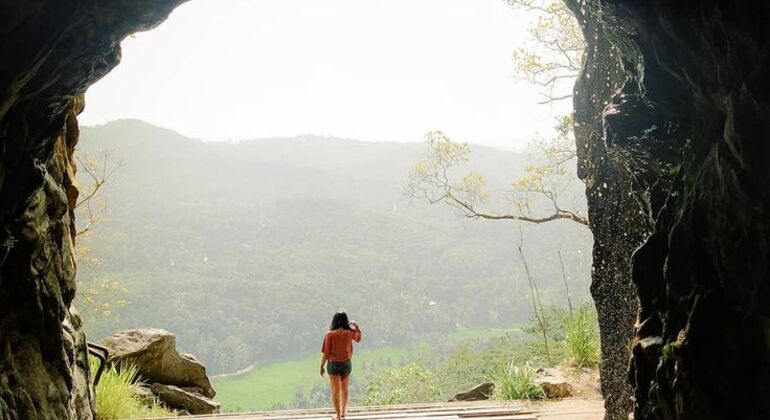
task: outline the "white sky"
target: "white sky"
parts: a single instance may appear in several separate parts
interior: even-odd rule
[[[513,80],[511,53],[527,37],[526,28],[532,16],[512,9],[500,0],[194,0],[178,8],[162,26],[124,41],[122,63],[87,92],[87,108],[79,120],[87,126],[122,118],[138,118],[203,140],[228,140],[303,134],[331,135],[374,141],[420,141],[427,131],[442,130],[454,139],[509,149],[523,147],[534,132],[549,133],[554,124],[552,116],[569,111],[569,100],[554,106],[535,105],[539,98],[533,86]]]

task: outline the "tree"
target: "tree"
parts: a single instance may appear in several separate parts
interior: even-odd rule
[[[123,160],[113,163],[110,151],[101,151],[99,156],[95,156],[86,152],[78,153],[76,158],[78,163],[78,174],[87,179],[87,186],[75,204],[76,225],[76,237],[81,239],[89,235],[93,226],[100,221],[107,208],[107,202],[103,196],[103,190],[120,168],[126,164]],[[120,294],[127,291],[120,283],[98,274],[100,258],[94,254],[89,246],[79,241],[74,250],[76,260],[83,271],[88,271],[90,276],[79,276],[78,283],[79,290],[76,297],[80,306],[102,316],[109,316],[114,308],[126,305],[127,301],[120,298]]]
[[[538,224],[558,220],[570,220],[587,227],[590,221],[573,204],[568,207],[563,202],[563,193],[577,178],[567,165],[576,167],[577,153],[573,130],[573,117],[568,115],[557,118],[556,134],[548,138],[535,136],[529,146],[536,151],[535,161],[525,168],[526,175],[512,184],[511,188],[503,193],[511,204],[509,211],[500,212],[491,205],[493,198],[487,187],[484,175],[470,170],[460,179],[453,179],[453,170],[467,162],[471,151],[469,145],[456,143],[440,131],[428,133],[425,138],[429,146],[428,156],[411,169],[409,180],[409,195],[434,203],[443,202],[459,209],[470,219],[511,220]],[[581,28],[578,23],[579,8],[570,8],[562,0],[506,0],[509,5],[535,13],[537,18],[528,29],[531,39],[530,44],[513,51],[514,76],[539,87],[544,99],[541,104],[572,98],[572,88],[582,66],[582,57],[585,47]],[[548,347],[548,328],[540,296],[522,249],[523,237],[517,247],[528,279],[534,316],[542,333],[547,356],[550,362]],[[560,251],[559,254],[571,314],[572,306]]]
[[[543,104],[572,98],[572,89],[575,80],[582,66],[582,57],[585,46],[581,29],[576,19],[575,10],[571,10],[562,0],[506,0],[512,7],[529,11],[536,15],[536,20],[527,28],[531,38],[527,45],[515,49],[513,53],[514,69],[514,77],[540,87],[540,93],[543,97]]]
[[[548,139],[537,137],[531,143],[535,157],[534,162],[525,168],[525,176],[512,183],[509,189],[501,193],[513,207],[509,211],[499,212],[493,204],[493,195],[488,191],[485,175],[471,170],[457,179],[453,173],[466,162],[471,152],[469,145],[452,141],[448,136],[439,131],[429,133],[424,137],[429,146],[427,157],[412,168],[409,175],[408,194],[413,197],[424,200],[432,204],[443,202],[461,210],[468,219],[513,220],[540,224],[554,220],[567,219],[587,226],[588,220],[573,203],[565,204],[563,195],[576,178],[568,168],[573,165],[576,157],[570,131],[571,122],[569,118],[562,118],[557,129],[557,135]]]
[[[78,163],[78,174],[84,174],[89,182],[88,186],[83,196],[78,198],[75,205],[75,211],[82,216],[85,216],[85,223],[79,223],[80,225],[76,230],[76,236],[82,236],[87,234],[91,228],[100,218],[106,210],[106,201],[101,194],[104,187],[112,179],[114,175],[125,163],[121,160],[114,164],[110,161],[111,152],[107,151],[101,151],[99,156],[93,156],[87,152],[79,153],[76,158]],[[75,220],[84,220],[79,217]]]

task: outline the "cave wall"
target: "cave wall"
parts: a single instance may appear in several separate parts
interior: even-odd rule
[[[586,25],[598,28],[599,37],[587,38],[590,47],[605,51],[611,62],[602,64],[602,57],[588,57],[587,67],[619,68],[620,89],[610,94],[602,87],[583,82],[581,95],[595,96],[609,103],[599,111],[584,100],[575,102],[576,112],[601,118],[601,136],[588,136],[589,147],[604,148],[614,164],[603,167],[606,177],[627,181],[632,200],[623,204],[643,215],[635,233],[643,233],[644,243],[634,252],[630,266],[640,305],[634,333],[629,379],[634,389],[634,414],[636,419],[770,419],[770,291],[768,287],[768,234],[770,230],[770,144],[766,139],[770,129],[768,50],[770,43],[770,4],[766,1],[670,1],[590,0],[579,6],[586,12]],[[596,209],[615,205],[612,194],[593,200],[589,194],[589,203]],[[597,242],[616,239],[602,230],[593,230]],[[606,156],[589,154],[587,160],[598,159],[606,165]]]
[[[120,56],[119,41],[130,33],[151,28],[160,23],[181,0],[26,0],[0,0],[0,51],[4,52],[0,64],[0,419],[88,419],[94,417],[93,391],[90,386],[85,339],[77,310],[71,306],[75,294],[74,227],[73,206],[78,194],[74,179],[75,169],[72,156],[78,136],[76,115],[83,108],[82,95],[85,89],[118,63]]]
[[[588,45],[584,68],[576,86],[575,104],[580,176],[586,181],[592,229],[595,237],[593,294],[602,317],[602,384],[610,418],[623,418],[631,390],[617,372],[627,368],[629,331],[635,332],[629,376],[635,399],[633,407],[636,418],[683,419],[770,418],[770,293],[767,286],[770,186],[769,143],[763,140],[770,128],[768,56],[770,12],[769,2],[588,0],[566,1],[579,17]],[[118,63],[120,55],[119,41],[130,33],[151,28],[161,22],[181,0],[0,0],[0,129],[0,418],[93,418],[93,391],[89,388],[84,339],[77,311],[70,306],[75,293],[72,202],[77,196],[71,155],[77,140],[77,115],[84,90]],[[636,329],[629,329],[638,298]]]
[[[639,210],[636,200],[630,193],[633,182],[633,174],[621,155],[605,144],[603,111],[615,93],[623,84],[626,78],[614,46],[607,39],[605,26],[602,21],[594,18],[600,12],[598,3],[565,0],[565,3],[576,17],[587,45],[583,58],[583,66],[575,84],[573,95],[574,115],[574,130],[578,155],[578,175],[585,184],[591,230],[594,237],[591,294],[597,309],[601,341],[600,380],[602,394],[605,400],[605,420],[626,420],[633,409],[633,390],[628,380],[628,367],[638,305],[638,301],[630,270],[632,255],[652,230],[651,221]]]

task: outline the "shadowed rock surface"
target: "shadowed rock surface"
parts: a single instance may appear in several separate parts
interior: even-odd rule
[[[162,329],[134,329],[116,333],[112,336],[102,340],[102,344],[110,351],[109,363],[118,367],[124,364],[135,366],[143,382],[194,388],[203,396],[210,398],[216,396],[207,375],[205,367],[194,356],[177,352],[175,335]]]
[[[177,409],[182,409],[192,414],[212,414],[219,413],[221,409],[221,404],[189,391],[175,386],[159,384],[156,383],[151,386],[152,393],[162,402],[168,406]]]
[[[607,400],[608,418],[621,418],[632,400],[619,372],[627,359],[627,346],[636,303],[628,273],[638,288],[639,310],[630,379],[634,389],[636,419],[687,419],[770,418],[770,293],[768,289],[770,144],[765,140],[770,129],[768,56],[770,11],[769,2],[564,0],[577,15],[588,44],[584,69],[576,85],[575,112],[581,177],[586,181],[592,231],[595,237],[593,293],[600,316],[602,345],[602,388]],[[0,0],[0,145],[0,418],[93,418],[93,394],[87,382],[88,368],[80,319],[71,304],[75,292],[72,208],[77,197],[71,155],[78,138],[76,115],[81,109],[80,94],[119,62],[119,41],[130,33],[155,26],[182,0],[29,0]],[[630,263],[631,251],[643,242]]]
[[[583,12],[583,25],[598,37],[586,36],[589,46],[586,69],[577,86],[576,110],[578,122],[602,118],[602,134],[587,135],[589,147],[606,150],[605,156],[589,153],[589,160],[599,159],[607,179],[628,180],[632,199],[603,194],[600,198],[589,196],[592,217],[619,204],[642,215],[642,227],[617,226],[634,238],[643,232],[644,244],[633,254],[632,273],[640,304],[630,376],[635,393],[635,419],[679,419],[770,418],[770,291],[768,287],[768,246],[770,195],[770,144],[766,140],[770,127],[768,48],[770,44],[770,4],[766,2],[703,1],[699,2],[648,2],[591,0],[575,7]],[[596,244],[611,243],[618,236],[593,226]],[[618,93],[607,93],[621,82]]]
[[[490,399],[494,391],[495,387],[494,383],[488,382],[479,384],[468,390],[457,394],[450,399],[450,402],[457,401],[477,401],[486,400]]]
[[[71,157],[78,138],[77,114],[82,110],[81,94],[120,61],[119,41],[131,33],[156,26],[180,1],[169,0],[99,1],[49,0],[0,0],[0,51],[4,52],[0,65],[0,419],[43,419],[92,418],[94,414],[93,392],[89,384],[85,339],[78,314],[71,306],[75,293],[75,263],[73,257],[74,227],[72,211],[78,192],[74,184],[74,166]]]
[[[602,111],[626,78],[613,46],[606,35],[608,30],[599,16],[601,5],[597,2],[564,0],[581,26],[586,45],[583,67],[576,81],[573,100],[575,125],[574,130],[578,155],[578,176],[585,182],[590,225],[594,237],[591,293],[597,309],[601,344],[600,381],[606,409],[605,420],[627,420],[633,404],[633,390],[627,379],[633,328],[637,313],[638,301],[630,270],[632,254],[652,229],[651,223],[644,215],[635,199],[630,193],[633,183],[633,169],[626,165],[624,157],[604,142],[604,123]]]
[[[561,372],[556,369],[539,369],[536,374],[533,383],[541,387],[547,398],[552,399],[566,398],[573,396],[573,389],[570,383],[568,383]]]

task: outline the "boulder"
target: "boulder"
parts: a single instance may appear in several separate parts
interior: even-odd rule
[[[215,414],[220,412],[222,404],[197,394],[187,391],[175,386],[155,383],[151,387],[152,393],[156,395],[159,400],[169,407],[175,409],[184,410],[194,415],[205,414]]]
[[[534,383],[542,388],[547,398],[551,399],[571,397],[573,394],[572,386],[568,383],[560,371],[553,369],[539,369],[536,373]]]
[[[149,406],[153,404],[156,400],[155,394],[151,391],[151,387],[147,384],[139,383],[135,388],[135,395],[138,400],[145,404]]]
[[[473,401],[486,400],[490,399],[494,391],[495,387],[493,383],[487,382],[479,384],[468,390],[464,392],[459,393],[450,399],[450,402],[457,401]]]
[[[205,366],[197,360],[194,356],[177,352],[174,334],[161,329],[133,329],[117,333],[110,337],[102,340],[102,344],[109,349],[110,355],[107,363],[119,367],[123,364],[132,364],[137,367],[140,380],[147,383],[157,383],[182,387],[196,388],[202,396],[211,398],[216,395],[206,374]]]

